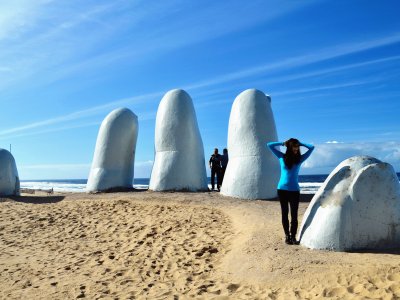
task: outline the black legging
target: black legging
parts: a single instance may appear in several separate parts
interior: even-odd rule
[[[278,196],[280,201],[282,218],[282,223],[285,235],[291,234],[294,238],[296,234],[298,226],[298,212],[300,193],[299,191],[294,191],[282,190],[278,189]],[[291,219],[290,228],[289,232],[289,221],[288,217],[289,209],[289,203],[290,205]]]

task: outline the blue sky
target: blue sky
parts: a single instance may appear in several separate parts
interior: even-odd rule
[[[139,136],[136,150],[135,177],[148,177],[154,160],[154,132],[156,111],[162,96],[170,89],[183,88],[192,96],[207,160],[214,147],[225,148],[227,141],[227,130],[231,106],[236,96],[245,89],[256,88],[270,95],[279,137],[281,141],[293,137],[316,145],[316,150],[302,169],[303,174],[328,174],[341,161],[353,155],[371,155],[390,163],[400,172],[400,1],[388,1],[308,1],[280,0],[246,1],[207,1],[59,0],[2,0],[0,4],[0,148],[8,149],[11,143],[21,179],[87,178],[99,127],[105,116],[115,108],[128,107],[139,117]]]

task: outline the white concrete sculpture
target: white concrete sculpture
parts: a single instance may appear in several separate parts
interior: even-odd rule
[[[0,196],[20,195],[20,183],[17,169],[14,157],[10,152],[4,149],[0,149]]]
[[[114,188],[132,188],[133,183],[135,151],[138,133],[138,118],[132,111],[126,108],[121,108],[113,111],[102,121],[98,135],[92,164],[86,188],[87,192],[103,191]]]
[[[344,251],[362,249],[374,249],[400,247],[400,186],[396,173],[391,165],[380,161],[372,157],[364,156],[357,156],[348,159],[339,164],[329,176],[313,198],[304,216],[300,231],[300,244],[313,249],[326,249],[338,251]]]
[[[266,148],[266,143],[278,140],[274,118],[271,106],[271,99],[262,92],[255,89],[248,89],[237,96],[232,106],[229,122],[228,135],[228,146],[230,158],[225,174],[221,190],[223,195],[247,199],[268,199],[277,197],[277,185],[280,175],[280,168],[279,163],[275,156]]]
[[[189,191],[208,191],[204,154],[203,144],[198,127],[196,115],[191,97],[184,90],[176,89],[166,93],[160,102],[156,117],[155,140],[155,160],[152,171],[150,180],[149,189],[156,191],[182,190]]]

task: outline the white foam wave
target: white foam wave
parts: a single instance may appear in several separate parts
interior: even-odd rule
[[[299,183],[300,187],[301,193],[306,194],[315,194],[322,185],[324,183],[316,182],[301,182]]]
[[[56,192],[85,192],[86,184],[63,183],[52,182],[48,182],[42,181],[44,182],[22,182],[21,181],[20,186],[22,189],[27,188],[25,189],[44,190],[48,190],[52,189]]]
[[[135,184],[132,186],[136,189],[148,189],[148,185],[140,184]]]
[[[22,181],[21,184],[21,188],[33,189],[37,190],[39,189],[44,190],[48,190],[52,189],[57,192],[86,192],[86,184],[70,183],[65,183],[42,181]],[[322,185],[324,183],[318,182],[300,182],[299,185],[300,185],[301,193],[308,194],[315,194]],[[132,186],[136,189],[148,189],[148,185],[144,184],[135,184]],[[211,185],[209,183],[208,187],[211,189]]]
[[[52,189],[56,192],[86,192],[86,184],[68,183],[49,182],[43,181],[34,181],[30,182],[26,181],[24,181],[20,183],[21,190],[22,189],[47,190],[51,190]],[[148,189],[148,185],[140,184],[135,184],[132,186],[136,189]]]

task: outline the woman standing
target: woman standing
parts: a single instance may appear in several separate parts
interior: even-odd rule
[[[284,142],[271,142],[267,144],[268,148],[278,157],[281,169],[281,176],[277,188],[278,196],[280,201],[282,217],[282,223],[285,234],[285,242],[288,244],[300,244],[296,239],[296,235],[298,226],[298,210],[300,194],[300,189],[298,181],[298,176],[301,164],[310,156],[314,149],[313,145],[302,143],[296,139],[292,138]],[[286,146],[286,153],[283,153],[276,149],[277,146]],[[301,155],[300,150],[300,146],[305,146],[308,150],[305,154]],[[289,232],[289,221],[288,217],[289,209],[289,204],[290,206],[291,217],[290,230]]]

